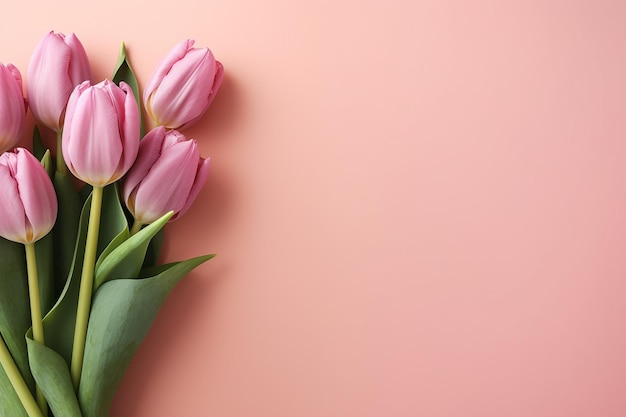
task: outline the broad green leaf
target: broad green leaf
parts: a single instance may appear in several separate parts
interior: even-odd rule
[[[126,217],[120,202],[116,184],[112,184],[105,187],[103,191],[103,201],[101,213],[101,223],[99,241],[99,248],[98,252],[101,253],[96,265],[96,269],[105,258],[116,248],[128,238],[130,234]]]
[[[95,272],[95,283],[94,288],[96,289],[108,280],[119,278],[132,278],[136,277],[142,267],[148,246],[151,240],[155,235],[167,222],[172,216],[174,212],[170,212],[138,232],[122,243],[105,258],[99,264]]]
[[[80,283],[90,211],[91,197],[89,197],[83,207],[80,217],[74,254],[67,281],[59,300],[49,313],[44,318],[44,328],[46,345],[59,353],[70,365],[77,306]],[[102,211],[101,225],[116,224],[114,212],[107,209]],[[106,248],[110,243],[110,234],[105,231],[106,227],[101,227],[98,248]],[[109,205],[103,199],[103,205]],[[105,189],[105,193],[111,192]]]
[[[27,417],[27,414],[1,365],[0,367],[0,416],[7,417]]]
[[[32,372],[37,383],[47,400],[50,408],[53,412],[55,416],[66,417],[82,417],[80,409],[76,395],[74,391],[68,366],[64,359],[57,353],[51,349],[32,340],[30,332],[27,337],[28,351],[30,362]]]
[[[79,391],[79,400],[84,417],[106,417],[114,394],[135,352],[145,337],[163,302],[174,287],[184,276],[194,268],[213,257],[213,255],[206,255],[170,265],[167,269],[155,276],[143,279],[117,279],[104,283],[95,294],[88,329],[84,362]]]
[[[158,265],[157,264],[162,250],[164,238],[164,229],[161,229],[154,237],[151,241],[148,248],[144,262],[143,267],[146,268]]]
[[[54,246],[52,233],[50,233],[35,243],[35,247],[40,295],[42,314],[47,313],[53,305],[58,295],[55,288],[54,265]],[[41,160],[42,165],[46,170],[51,179],[54,171],[51,160],[50,151],[46,150]]]
[[[25,255],[24,245],[0,238],[0,332],[4,338],[8,348],[29,387],[34,388],[33,380],[29,370],[26,346],[24,335],[31,325]],[[6,380],[6,377],[0,367],[0,372]]]
[[[47,149],[46,148],[43,144],[41,138],[40,132],[38,126],[35,125],[33,133],[33,153],[37,159],[41,160],[43,157]]]
[[[69,175],[59,172],[55,172],[53,181],[58,201],[58,211],[57,220],[53,229],[52,233],[54,240],[54,270],[56,294],[58,298],[64,288],[71,268],[79,227],[79,223],[82,203]]]
[[[142,119],[141,102],[141,97],[139,93],[139,89],[137,79],[130,64],[126,51],[125,44],[122,43],[115,68],[112,80],[117,84],[123,81],[131,87],[139,110],[140,120],[140,136],[144,137],[144,128]]]

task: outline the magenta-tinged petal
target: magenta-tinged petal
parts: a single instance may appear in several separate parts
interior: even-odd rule
[[[198,165],[194,182],[189,194],[186,200],[185,204],[181,210],[172,217],[172,221],[177,219],[185,213],[191,206],[200,192],[207,180],[210,169],[210,158],[205,159],[200,159]]]
[[[144,91],[144,103],[147,103],[149,97],[169,71],[174,64],[185,56],[187,52],[193,47],[195,41],[187,39],[174,46],[156,67],[149,79]]]

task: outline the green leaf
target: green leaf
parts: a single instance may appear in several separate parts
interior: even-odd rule
[[[146,257],[144,261],[143,268],[147,268],[149,267],[156,266],[157,264],[162,250],[164,238],[164,229],[161,229],[154,237],[150,242],[146,255]]]
[[[57,352],[70,365],[71,359],[74,331],[76,319],[78,295],[80,286],[80,280],[84,255],[86,238],[89,216],[91,198],[88,198],[83,207],[80,218],[74,254],[68,278],[66,284],[60,297],[56,304],[43,320],[45,341],[47,346]]]
[[[42,314],[47,313],[53,305],[58,295],[55,288],[54,265],[54,258],[53,254],[54,248],[53,237],[50,233],[35,243],[36,257]],[[42,165],[46,170],[51,179],[53,175],[53,166],[51,159],[50,151],[46,150],[41,160]]]
[[[33,133],[33,153],[37,159],[42,160],[43,157],[47,149],[46,148],[43,144],[41,138],[41,137],[38,126],[35,125]]]
[[[103,200],[101,212],[101,222],[98,251],[100,256],[96,264],[96,269],[107,256],[130,236],[127,220],[123,209],[120,202],[116,184],[114,183],[103,188]]]
[[[56,172],[53,181],[58,201],[59,208],[56,222],[52,232],[54,240],[54,268],[56,296],[59,297],[66,283],[72,264],[78,233],[82,203],[78,193],[73,184],[70,176],[64,173]]]
[[[0,365],[0,416],[28,417],[26,412],[21,402],[2,367]]]
[[[151,240],[163,227],[172,216],[174,212],[169,212],[131,237],[121,244],[99,263],[95,272],[95,279],[94,288],[96,289],[109,280],[119,278],[132,278],[136,277],[142,267],[148,246]]]
[[[137,79],[133,71],[126,53],[125,43],[122,43],[118,57],[118,59],[112,80],[118,85],[122,80],[131,87],[139,110],[140,122],[140,136],[144,137],[144,130],[142,113],[141,108],[141,97],[139,93],[139,89]]]
[[[34,388],[33,380],[29,370],[26,346],[24,335],[31,325],[27,280],[27,276],[24,245],[0,238],[0,280],[1,284],[0,295],[0,332],[4,338],[7,346],[13,357],[21,373],[29,387]],[[0,366],[0,372],[6,381],[6,376]]]
[[[64,359],[53,350],[32,340],[30,333],[27,338],[28,350],[32,372],[37,383],[47,400],[49,405],[55,416],[70,417],[82,417],[80,409],[76,395],[74,391],[68,366]]]
[[[213,257],[213,255],[206,255],[170,265],[167,269],[155,276],[143,279],[118,279],[104,283],[95,294],[89,323],[83,368],[79,390],[79,401],[85,417],[106,417],[114,394],[135,352],[145,337],[163,302],[179,280],[194,268]]]
[[[83,207],[79,221],[75,248],[68,278],[60,298],[52,309],[44,318],[44,330],[46,345],[61,355],[69,365],[71,361],[73,338],[76,320],[77,306],[85,247],[90,211],[91,197],[88,197]],[[105,191],[108,199],[103,199],[103,208],[101,220],[103,225],[114,224],[119,224],[119,219],[115,221],[115,211],[108,208],[109,204],[114,205],[109,199],[115,192],[114,186]],[[107,227],[101,227],[98,245],[104,251],[111,243],[110,237],[114,233],[106,232]]]

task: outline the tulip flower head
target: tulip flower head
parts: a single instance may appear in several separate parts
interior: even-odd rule
[[[6,152],[0,156],[0,188],[3,193],[0,203],[0,236],[9,240],[25,244],[32,243],[45,236],[52,228],[56,220],[57,212],[57,200],[53,185],[47,173],[41,164],[33,155],[23,148],[18,148],[13,152]]]
[[[164,126],[171,129],[178,129],[192,125],[203,115],[213,100],[221,84],[223,77],[223,65],[215,59],[211,51],[207,48],[193,48],[194,40],[186,40],[175,46],[155,69],[146,86],[144,93],[144,104],[148,114],[155,122],[157,126]]]
[[[130,87],[122,82],[119,87],[110,81],[106,80],[94,86],[90,86],[88,80],[75,88],[71,95],[68,103],[62,139],[62,151],[69,170],[79,179],[94,186],[102,187],[118,180],[126,173],[135,160],[139,146],[139,114],[137,105]]]
[[[22,90],[22,79],[19,70],[11,64],[6,65],[0,64],[0,154],[15,147],[21,137],[24,128],[26,108]]]
[[[125,178],[122,190],[123,197],[128,208],[138,222],[145,224],[151,223],[170,211],[175,211],[172,221],[185,213],[199,193],[208,176],[210,160],[201,158],[197,144],[194,140],[187,140],[184,135],[176,131],[168,131],[163,127],[157,127],[149,132],[141,142],[137,159],[135,163]]]
[[[37,122],[53,130],[58,132],[62,129],[64,112],[70,95],[76,86],[86,80],[91,80],[91,71],[85,50],[78,38],[73,34],[66,36],[60,33],[49,32],[39,43],[33,53],[28,69],[28,81],[27,90],[30,107]]]

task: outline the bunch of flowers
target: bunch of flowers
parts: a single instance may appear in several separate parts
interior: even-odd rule
[[[123,47],[112,79],[93,84],[89,63],[84,48],[76,36],[51,32],[37,45],[28,67],[27,98],[23,98],[22,79],[18,68],[0,63],[0,294],[0,416],[23,417],[93,417],[106,416],[114,394],[131,359],[148,330],[165,298],[183,276],[214,255],[207,255],[165,265],[157,265],[164,224],[181,216],[191,205],[207,179],[210,161],[201,157],[196,142],[178,131],[198,121],[209,107],[221,83],[224,69],[208,48],[195,48],[191,39],[177,44],[155,69],[140,100],[138,85]],[[21,137],[29,108],[37,123],[33,136],[33,152],[16,146]],[[56,131],[56,150],[44,149],[38,129]],[[155,127],[144,135],[140,107],[142,102]]]

